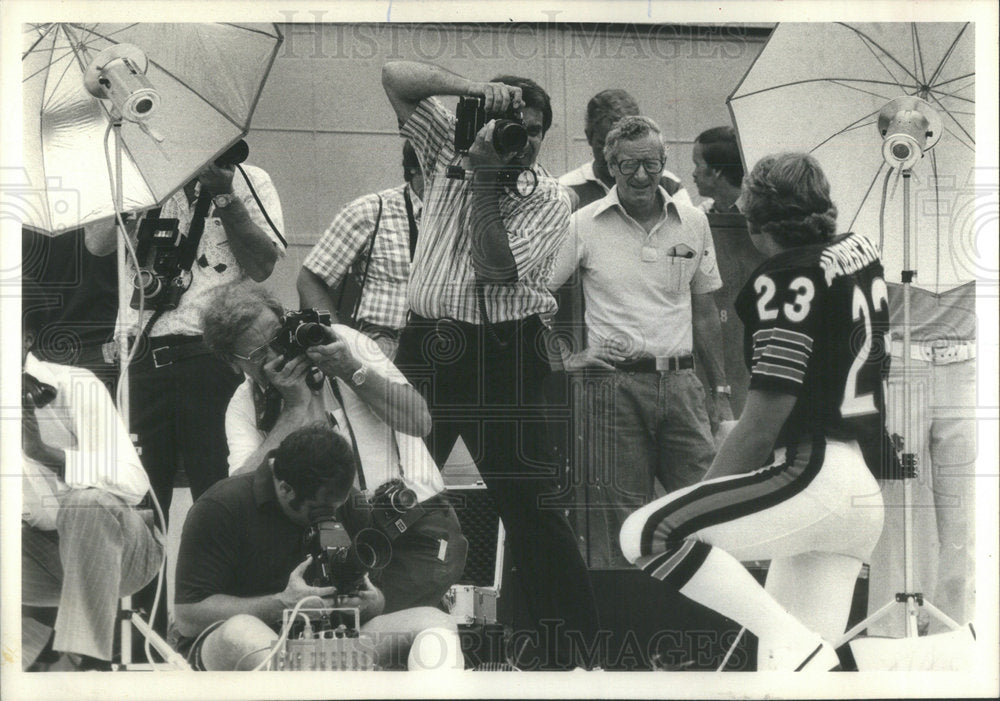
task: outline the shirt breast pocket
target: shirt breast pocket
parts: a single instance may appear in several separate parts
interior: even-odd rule
[[[665,278],[667,291],[673,293],[680,293],[688,289],[693,272],[693,268],[696,264],[694,257],[687,257],[683,255],[667,255],[665,258]]]

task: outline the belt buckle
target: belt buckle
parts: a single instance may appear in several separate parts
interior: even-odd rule
[[[679,369],[679,359],[672,357],[655,357],[655,368],[657,372],[673,372]]]
[[[152,355],[154,367],[158,369],[164,367],[171,365],[173,362],[173,360],[168,360],[162,363],[159,360],[157,354],[161,351],[166,351],[170,349],[170,346],[161,346],[163,347],[154,348],[152,351]]]

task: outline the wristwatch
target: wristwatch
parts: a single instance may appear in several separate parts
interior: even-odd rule
[[[732,389],[730,385],[721,385],[714,388],[714,394],[717,395],[731,396],[732,392]]]
[[[216,209],[222,209],[228,207],[237,198],[231,193],[224,193],[213,196],[212,202]]]
[[[360,387],[366,381],[368,374],[368,366],[363,364],[351,375],[350,382],[355,387]]]

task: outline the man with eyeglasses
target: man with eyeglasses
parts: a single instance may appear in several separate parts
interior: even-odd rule
[[[604,156],[604,148],[608,132],[624,117],[641,114],[639,104],[631,94],[619,88],[601,90],[588,101],[585,122],[585,136],[594,156],[592,160],[559,177],[559,182],[573,193],[573,210],[579,209],[606,195],[615,182]],[[674,200],[690,204],[690,198],[679,177],[664,168],[660,174],[660,184]]]
[[[699,481],[711,463],[715,450],[711,425],[733,418],[723,366],[721,326],[712,293],[721,286],[711,234],[703,211],[674,199],[658,184],[665,160],[665,146],[658,126],[648,117],[628,116],[607,134],[605,157],[616,184],[606,196],[577,211],[572,217],[570,234],[557,256],[550,287],[555,290],[578,268],[586,306],[587,347],[583,349],[564,348],[564,366],[580,378],[585,393],[584,442],[574,459],[574,469],[584,471],[590,514],[589,552],[591,568],[628,567],[617,540],[623,519],[654,497],[654,478],[669,492]],[[703,386],[694,373],[693,344],[705,347],[706,373],[713,387],[712,417],[707,413]]]
[[[215,290],[203,318],[205,341],[215,353],[246,376],[228,404],[225,421],[231,475],[253,473],[290,433],[316,422],[327,422],[352,443],[358,467],[355,486],[370,493],[392,480],[399,480],[416,494],[417,505],[403,516],[402,533],[393,539],[393,558],[376,579],[386,598],[385,613],[416,606],[435,606],[463,572],[468,546],[455,513],[444,494],[443,480],[421,437],[430,430],[430,418],[425,401],[386,357],[372,338],[339,323],[328,328],[329,341],[306,349],[306,353],[288,359],[276,341],[285,311],[275,297],[259,286],[244,282],[227,285]],[[321,383],[306,381],[315,367],[326,377]]]

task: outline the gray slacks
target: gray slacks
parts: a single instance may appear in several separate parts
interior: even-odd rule
[[[160,567],[164,546],[162,533],[153,526],[152,511],[134,509],[114,495],[95,488],[71,490],[60,496],[56,531],[43,531],[22,524],[22,603],[31,606],[58,606],[53,647],[55,651],[82,654],[105,660],[111,660],[115,624],[120,598],[134,593],[154,578]],[[30,658],[25,647],[24,665],[30,665],[40,648]]]

